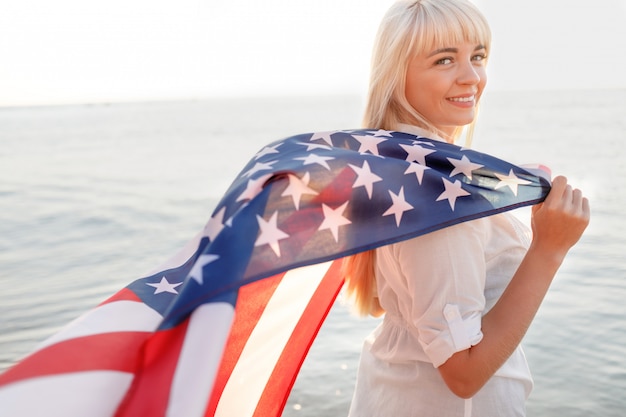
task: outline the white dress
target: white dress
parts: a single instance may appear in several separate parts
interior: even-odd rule
[[[436,368],[454,354],[479,343],[482,339],[481,319],[495,304],[512,278],[527,250],[530,240],[530,231],[510,213],[503,213],[455,225],[412,239],[376,249],[376,273],[378,297],[386,313],[383,321],[364,343],[354,395],[349,416],[354,417],[508,417],[525,415],[525,402],[532,388],[532,380],[522,348],[518,347],[506,362],[474,397],[466,400],[456,396],[448,389]]]

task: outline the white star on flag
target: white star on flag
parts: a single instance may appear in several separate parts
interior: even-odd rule
[[[286,188],[281,195],[283,197],[287,196],[291,196],[296,210],[299,210],[299,206],[301,198],[303,194],[316,195],[320,194],[318,192],[308,187],[310,181],[310,177],[309,172],[306,172],[301,179],[294,175],[288,175],[289,184]]]
[[[214,241],[217,236],[221,231],[224,227],[224,216],[226,209],[225,205],[212,217],[210,219],[207,223],[205,227],[204,234],[209,237],[210,241]]]
[[[260,230],[260,234],[255,242],[255,246],[260,246],[266,244],[268,244],[277,256],[280,257],[280,253],[279,240],[281,240],[289,237],[289,235],[285,233],[277,227],[277,211],[275,211],[268,222],[263,217],[256,215]]]
[[[370,152],[371,154],[379,156],[378,144],[388,140],[380,137],[365,136],[359,135],[353,135],[351,136],[361,144],[357,152],[361,153]]]
[[[444,178],[442,178],[445,190],[436,200],[437,201],[447,199],[453,212],[455,208],[455,203],[457,198],[470,195],[470,193],[463,189],[459,180],[457,180],[453,183]]]
[[[232,227],[233,225],[234,217],[236,216],[232,216],[225,221],[227,222],[224,222],[224,226]],[[249,204],[249,202],[244,202],[239,209],[240,210],[241,210],[248,206]]]
[[[372,199],[373,185],[376,182],[382,181],[382,178],[377,175],[372,173],[369,165],[367,161],[364,161],[363,166],[359,167],[351,164],[347,164],[356,172],[357,176],[352,188],[356,188],[362,185],[366,189],[369,199]]]
[[[518,185],[525,185],[530,184],[530,181],[519,179],[514,173],[512,169],[511,169],[508,175],[506,175],[495,173],[495,174],[501,181],[495,186],[495,190],[503,187],[508,186],[515,196],[517,196],[518,189]]]
[[[420,145],[424,145],[432,147],[435,147],[436,145],[434,143],[421,140],[417,139],[413,141],[413,144]]]
[[[249,180],[245,190],[241,194],[236,200],[237,202],[247,200],[253,199],[256,195],[260,193],[263,188],[263,186],[268,179],[273,175],[271,174],[267,174],[258,178]]]
[[[322,204],[322,207],[324,215],[324,219],[318,230],[323,230],[328,229],[331,231],[336,242],[338,242],[338,230],[340,226],[346,225],[351,223],[351,221],[343,216],[343,212],[344,212],[348,204],[347,200],[345,203],[334,210],[325,204]]]
[[[154,295],[165,292],[176,294],[178,294],[175,288],[181,285],[183,282],[175,283],[169,283],[164,275],[159,283],[146,283],[146,285],[154,287],[155,289]]]
[[[472,178],[472,171],[476,170],[483,167],[483,165],[472,163],[467,156],[463,155],[461,159],[447,158],[449,162],[455,166],[455,167],[449,175],[449,177],[452,177],[460,173],[461,173],[471,180]]]
[[[332,160],[336,158],[332,157],[325,157],[315,154],[312,153],[305,157],[303,157],[293,158],[296,160],[302,160],[304,165],[318,164],[324,167],[330,171],[330,167],[326,161]]]
[[[255,165],[243,174],[241,175],[249,177],[256,173],[257,172],[265,170],[269,170],[272,169],[272,165],[277,162],[275,161],[269,161],[271,162],[264,163],[256,162]]]
[[[403,187],[401,187],[399,192],[397,195],[389,190],[389,193],[392,199],[392,206],[382,215],[385,216],[393,214],[395,218],[397,226],[399,227],[403,213],[403,212],[408,211],[413,209],[414,207],[405,200]]]
[[[254,159],[256,160],[264,156],[270,154],[279,153],[281,152],[276,149],[279,147],[284,143],[279,143],[273,146],[267,146],[265,147],[255,155]]]
[[[378,129],[377,131],[373,133],[374,136],[381,137],[393,137],[393,136],[390,131],[385,130],[381,129]]]
[[[199,256],[190,272],[189,273],[189,277],[197,281],[201,286],[203,283],[203,273],[202,271],[203,267],[220,258],[218,255],[210,254],[205,254]]]
[[[315,143],[298,143],[298,145],[305,146],[307,147],[307,151],[310,151],[316,149],[320,149],[329,151],[332,150],[332,147],[326,145]]]
[[[327,132],[320,132],[314,133],[310,140],[311,141],[317,140],[321,139],[325,141],[328,145],[333,146],[331,135],[337,131],[329,131]]]
[[[417,145],[405,145],[401,144],[400,146],[406,151],[408,155],[407,154],[406,160],[410,162],[416,162],[422,165],[426,165],[425,157],[430,154],[437,151],[431,149],[427,149],[421,146]]]
[[[411,173],[415,174],[419,184],[421,185],[424,173],[424,171],[430,169],[429,167],[414,162],[410,162],[409,166],[404,173],[406,175]]]

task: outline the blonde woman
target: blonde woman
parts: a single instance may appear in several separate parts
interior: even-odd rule
[[[466,222],[412,239],[346,258],[344,265],[347,278],[347,290],[361,314],[385,315],[384,321],[364,342],[350,417],[381,416],[461,416],[500,417],[525,415],[525,401],[532,387],[532,379],[520,344],[568,250],[578,241],[589,221],[589,204],[580,191],[572,188],[564,177],[553,178],[552,189],[544,202],[534,207],[532,213],[532,234],[510,214],[505,213]],[[490,29],[483,15],[469,2],[462,0],[399,1],[391,7],[381,23],[374,51],[369,97],[363,127],[403,131],[449,142],[457,140],[463,130],[471,136],[478,104],[486,82],[486,68],[491,40]]]

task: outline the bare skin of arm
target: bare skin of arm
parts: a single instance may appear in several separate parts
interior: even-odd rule
[[[531,223],[533,232],[533,240],[527,253],[504,293],[493,308],[482,319],[483,340],[475,346],[456,353],[438,368],[446,384],[455,395],[464,398],[470,398],[490,379],[514,351],[521,341],[539,308],[557,271],[569,250],[579,239],[589,222],[590,214],[589,203],[579,190],[572,189],[565,177],[559,176],[553,180],[552,189],[543,203],[533,207]]]

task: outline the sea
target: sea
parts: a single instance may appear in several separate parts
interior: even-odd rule
[[[0,108],[0,371],[9,367],[61,327],[173,255],[204,226],[221,196],[247,161],[267,143],[299,133],[359,127],[364,103],[360,96],[323,96],[315,97],[260,97],[157,102]],[[471,147],[516,163],[543,163],[586,193],[593,209],[590,226],[564,262],[523,342],[536,385],[527,403],[528,417],[621,417],[626,415],[626,210],[626,90],[560,91],[486,91]],[[351,400],[362,342],[380,321],[356,317],[340,295],[323,326],[302,367],[284,411],[284,417],[345,416]],[[528,223],[529,209],[519,209],[515,213]]]

